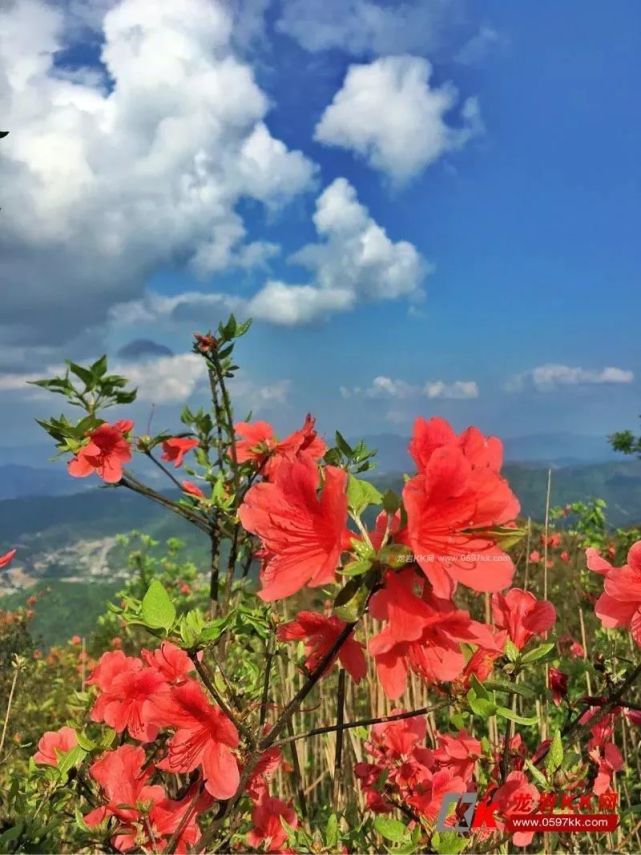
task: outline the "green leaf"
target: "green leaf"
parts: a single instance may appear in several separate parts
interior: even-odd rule
[[[480,682],[476,676],[477,675],[472,674],[470,680],[470,685],[473,689],[476,696],[478,698],[486,700],[492,700],[490,693],[487,689],[485,685]]]
[[[547,780],[543,774],[532,762],[529,758],[525,758],[525,763],[526,767],[532,775],[533,777],[542,788],[546,788],[550,785]]]
[[[547,642],[537,647],[523,655],[521,661],[525,664],[537,661],[545,657],[549,652],[553,650],[555,646],[554,642]]]
[[[536,697],[536,691],[524,683],[511,683],[496,679],[494,680],[485,680],[483,686],[487,689],[511,694],[515,694],[530,699]]]
[[[485,698],[479,698],[472,687],[467,694],[467,701],[470,708],[474,714],[484,719],[485,719],[494,714],[497,709],[496,704],[492,701]]]
[[[538,724],[538,720],[537,716],[528,717],[522,716],[507,708],[502,706],[496,706],[496,714],[501,717],[508,719],[524,726],[534,726]]]
[[[556,731],[552,740],[546,759],[546,770],[551,774],[561,767],[564,757],[564,751],[561,739],[560,731]]]
[[[505,647],[505,654],[509,661],[514,662],[518,659],[520,655],[520,651],[513,642],[509,639],[507,639]]]
[[[73,374],[80,378],[87,388],[93,389],[95,384],[94,377],[91,370],[70,361],[66,361],[69,368]]]
[[[431,841],[432,847],[438,855],[458,855],[467,845],[467,840],[464,836],[453,831],[435,832],[432,837]]]
[[[335,848],[338,841],[338,819],[335,813],[332,813],[328,819],[325,832],[325,846],[333,850]]]
[[[81,764],[87,753],[79,744],[65,752],[57,752],[58,759],[57,768],[61,775],[66,776],[72,768],[73,768]]]
[[[352,448],[339,431],[336,431],[335,437],[336,443],[337,448],[350,460],[353,455],[353,450]]]
[[[167,592],[160,581],[153,579],[142,601],[142,617],[146,624],[153,628],[162,628],[167,630],[173,625],[176,615],[176,610]]]
[[[99,379],[105,375],[108,367],[107,360],[107,356],[103,355],[97,360],[92,364],[90,369],[92,374],[95,378]]]
[[[350,579],[339,592],[336,597],[334,603],[334,612],[340,619],[348,623],[356,621],[360,615],[366,601],[369,589],[363,582],[364,576],[357,576]]]
[[[380,505],[383,498],[382,494],[372,485],[366,481],[358,479],[350,474],[348,483],[347,492],[348,503],[351,509],[358,515],[368,506],[372,504]]]
[[[400,498],[393,490],[389,489],[384,493],[382,500],[383,508],[387,513],[394,514],[400,508],[401,502]]]
[[[360,559],[347,563],[341,571],[341,575],[350,577],[362,575],[370,570],[372,565],[370,560],[366,559]]]
[[[393,842],[399,842],[403,840],[407,833],[407,828],[405,824],[399,820],[387,817],[379,816],[374,820],[374,828],[384,838]]]

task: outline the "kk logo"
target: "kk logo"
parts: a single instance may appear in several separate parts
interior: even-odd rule
[[[495,806],[491,803],[483,802],[478,803],[478,795],[474,792],[457,793],[452,792],[444,794],[436,824],[436,831],[452,831],[460,833],[469,833],[472,828],[496,828],[496,823],[494,817]],[[453,807],[457,809],[464,805],[468,805],[456,824],[445,823]]]

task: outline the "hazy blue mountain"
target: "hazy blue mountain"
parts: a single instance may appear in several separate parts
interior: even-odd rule
[[[89,486],[88,483],[70,479],[63,467],[46,467],[39,468],[11,463],[0,466],[0,499],[10,499],[34,496],[57,496],[74,494]]]

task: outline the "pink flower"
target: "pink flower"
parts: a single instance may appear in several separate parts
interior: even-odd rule
[[[204,498],[205,496],[204,492],[195,484],[188,480],[182,480],[182,487],[185,492],[197,498]]]
[[[168,691],[166,679],[156,668],[145,668],[140,659],[126,656],[122,651],[116,650],[102,655],[88,682],[91,685],[97,685],[100,693],[91,711],[91,717],[93,721],[106,723],[119,733],[126,729],[134,739],[145,742],[154,740],[158,732],[158,727],[152,720],[153,702]]]
[[[469,612],[456,609],[450,601],[436,598],[426,586],[425,580],[417,576],[412,567],[398,573],[386,572],[384,586],[371,597],[369,608],[370,614],[377,620],[385,621],[385,625],[379,633],[370,639],[368,650],[375,657],[378,676],[385,694],[392,699],[398,698],[406,688],[408,670],[413,671],[429,682],[452,681],[461,675],[465,666],[465,657],[461,649],[461,642],[491,649],[497,644],[491,628],[470,619]]]
[[[236,456],[239,463],[250,461],[259,468],[266,479],[273,480],[282,462],[310,461],[317,464],[326,452],[326,444],[318,435],[315,429],[315,420],[311,415],[307,415],[303,427],[282,440],[278,441],[269,422],[261,421],[250,423],[241,421],[235,425],[235,432],[241,439],[236,441]]]
[[[475,428],[469,428],[458,437],[446,420],[436,418],[429,420],[417,419],[409,449],[417,464],[418,474],[407,482],[402,493],[407,513],[407,541],[415,555],[415,559],[432,585],[436,595],[443,598],[451,597],[458,582],[478,591],[497,591],[510,585],[515,568],[509,556],[498,547],[488,532],[495,527],[510,524],[518,514],[519,504],[506,481],[499,473],[502,463],[502,445],[498,439],[484,436]]]
[[[38,743],[38,750],[34,756],[35,763],[57,766],[58,760],[58,752],[62,753],[67,752],[76,746],[78,743],[76,731],[72,727],[65,726],[56,731],[48,731],[43,734]]]
[[[558,706],[563,698],[567,697],[568,689],[569,676],[554,667],[549,667],[549,683],[552,694],[554,704]]]
[[[262,590],[258,593],[262,600],[270,602],[291,595],[305,586],[316,587],[333,582],[340,557],[346,542],[347,502],[346,491],[347,475],[344,470],[328,465],[324,470],[324,483],[321,495],[317,495],[319,473],[314,463],[309,460],[303,462],[281,462],[275,481],[257,484],[248,491],[239,512],[242,525],[261,539],[263,546]]]
[[[588,566],[594,571],[604,576],[604,592],[599,598],[595,607],[595,613],[605,628],[617,628],[628,627],[636,644],[641,646],[641,540],[632,546],[628,553],[628,563],[620,568],[613,567],[593,550],[587,550]]]
[[[9,566],[15,555],[17,551],[16,549],[12,549],[7,552],[3,555],[0,556],[0,569],[4,568]]]
[[[529,561],[532,563],[539,563],[541,560],[541,555],[539,551],[537,550],[532,550],[529,556]]]
[[[498,788],[492,799],[492,804],[507,817],[516,814],[528,814],[533,812],[540,798],[537,788],[529,782],[525,774],[521,771],[513,771],[508,775],[504,784]],[[526,846],[530,844],[534,836],[534,832],[517,832],[513,834],[512,841],[515,846]]]
[[[335,616],[328,617],[307,611],[301,611],[296,619],[280,626],[277,632],[278,639],[282,641],[304,640],[307,657],[305,665],[309,671],[314,671],[332,647],[347,625]],[[350,635],[343,643],[337,655],[342,665],[356,683],[366,675],[367,667],[363,651],[363,645]]]
[[[194,665],[186,653],[171,642],[166,641],[153,651],[143,649],[140,654],[149,667],[156,670],[168,683],[175,684],[186,681],[188,675],[194,671]]]
[[[267,792],[268,783],[279,768],[284,765],[282,754],[280,747],[271,747],[262,753],[247,783],[247,793],[252,801],[258,802]],[[291,766],[285,770],[290,770]]]
[[[180,437],[174,437],[163,441],[162,445],[163,451],[161,457],[164,461],[172,462],[175,468],[180,467],[183,463],[185,455],[200,444],[196,438]]]
[[[533,635],[541,635],[553,627],[556,621],[556,610],[550,602],[545,600],[537,600],[533,594],[513,587],[507,594],[495,593],[492,597],[492,609],[494,621],[498,628],[507,630],[512,641],[520,650],[524,647]]]
[[[267,852],[280,852],[287,838],[287,833],[281,821],[281,816],[289,826],[296,828],[298,824],[296,814],[292,806],[282,800],[266,795],[256,804],[252,812],[253,829],[247,834],[247,844],[253,848],[259,848],[263,846]]]
[[[238,732],[233,724],[219,708],[209,703],[197,681],[190,680],[173,688],[169,697],[165,696],[156,699],[156,720],[160,723],[175,727],[176,731],[168,742],[168,755],[157,767],[172,772],[188,772],[201,766],[207,791],[216,799],[228,799],[234,795],[239,785],[239,773],[237,760],[233,753],[239,742]]]
[[[117,483],[121,480],[123,464],[129,462],[132,457],[130,444],[127,435],[132,431],[134,424],[131,420],[120,420],[112,425],[105,423],[89,433],[89,442],[78,451],[74,457],[68,464],[68,471],[71,476],[83,478],[95,473],[107,483]]]
[[[126,744],[105,754],[91,765],[89,772],[92,778],[100,785],[107,800],[106,805],[96,808],[84,816],[85,823],[90,827],[98,825],[108,818],[113,816],[117,821],[116,833],[112,838],[113,845],[120,851],[126,851],[135,847],[140,830],[137,824],[151,808],[166,799],[164,787],[148,785],[153,769],[149,768],[143,771],[145,752],[140,746]],[[143,804],[147,810],[142,810]]]

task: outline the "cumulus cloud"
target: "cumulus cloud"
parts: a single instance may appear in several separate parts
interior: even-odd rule
[[[367,160],[371,166],[390,175],[397,182],[405,181],[450,151],[459,149],[483,130],[479,107],[476,98],[467,98],[460,107],[457,126],[449,125],[446,118],[459,101],[458,92],[450,82],[436,88],[430,85],[432,66],[427,60],[417,56],[401,55],[384,57],[366,65],[353,65],[348,69],[343,85],[324,112],[315,130],[315,137],[319,142],[352,150]]]
[[[552,391],[560,387],[594,385],[628,384],[634,382],[634,373],[630,370],[614,367],[606,367],[599,369],[591,369],[554,363],[548,363],[513,376],[506,382],[507,391],[519,391],[528,387],[534,387],[537,391],[544,392]]]
[[[427,382],[423,390],[426,397],[430,399],[449,400],[475,399],[479,397],[479,390],[476,381],[455,381],[451,383],[447,383],[442,381]]]
[[[114,370],[126,376],[138,390],[137,400],[143,402],[151,402],[159,405],[181,403],[208,387],[208,379],[203,360],[200,356],[192,353],[183,353],[140,361],[114,364]],[[260,411],[265,405],[273,403],[285,404],[291,381],[284,379],[271,383],[259,384],[246,373],[241,371],[230,383],[230,390],[236,402]]]
[[[141,298],[116,305],[109,315],[116,326],[136,325],[163,320],[202,322],[203,318],[230,311],[259,320],[285,326],[306,324],[339,312],[351,310],[361,301],[391,300],[401,298],[420,299],[423,293],[420,285],[431,267],[408,241],[393,241],[359,201],[354,187],[344,178],[338,178],[317,199],[313,220],[319,240],[304,246],[287,259],[290,264],[307,269],[310,276],[308,283],[292,284],[277,280],[268,280],[256,294],[248,298],[222,293],[187,292],[171,297],[148,293]]]
[[[292,285],[281,282],[270,282],[249,302],[248,310],[251,315],[276,323],[291,324],[308,322],[331,313],[351,309],[361,300],[389,300],[401,297],[416,297],[421,294],[421,283],[429,267],[413,245],[406,241],[392,242],[384,229],[371,218],[367,209],[358,201],[355,189],[345,178],[337,178],[317,199],[313,220],[320,240],[305,246],[289,258],[290,263],[306,268],[313,276],[312,284]]]
[[[461,0],[414,0],[388,5],[370,0],[288,0],[277,23],[277,29],[293,38],[307,51],[314,52],[336,49],[355,55],[379,55],[403,52],[430,53],[441,46],[462,17]]]
[[[117,328],[129,326],[135,327],[144,324],[152,324],[164,321],[173,322],[188,322],[202,324],[207,327],[214,327],[219,318],[232,312],[243,311],[247,302],[242,298],[220,293],[185,292],[172,296],[167,296],[148,291],[141,298],[116,304],[109,310],[109,321]]]
[[[183,403],[195,395],[208,392],[208,378],[202,358],[192,353],[154,355],[150,352],[130,358],[123,358],[121,350],[119,357],[110,363],[110,370],[128,378],[130,386],[137,389],[137,401],[135,405],[152,403],[160,406]],[[242,406],[258,411],[272,404],[286,404],[291,385],[289,378],[261,383],[241,369],[230,382],[230,390],[236,402]],[[0,374],[0,393],[17,395],[18,399],[50,399],[50,393],[28,383],[43,377],[64,373],[65,367],[60,364],[50,364],[36,372],[17,371]]]
[[[475,399],[479,397],[479,390],[476,381],[455,381],[450,383],[440,380],[427,382],[422,386],[409,383],[401,379],[396,379],[381,375],[374,378],[371,384],[366,387],[340,387],[341,396],[346,399],[353,397],[378,400],[394,400],[399,401],[417,399],[424,396],[429,399],[450,400]]]
[[[77,4],[50,5],[38,0],[14,0],[2,8],[0,27],[0,114],[11,133],[0,146],[0,179],[3,226],[0,238],[0,277],[3,287],[3,322],[27,336],[37,328],[39,339],[62,340],[80,326],[102,321],[110,306],[139,296],[149,275],[164,264],[191,264],[199,274],[264,263],[276,251],[273,245],[247,241],[245,225],[236,207],[246,197],[273,209],[313,185],[314,167],[300,151],[291,151],[264,124],[269,105],[248,64],[234,50],[232,9],[220,0],[121,0],[113,4],[93,2],[89,24],[99,28],[102,68],[70,72],[59,64],[62,51],[77,28]]]

